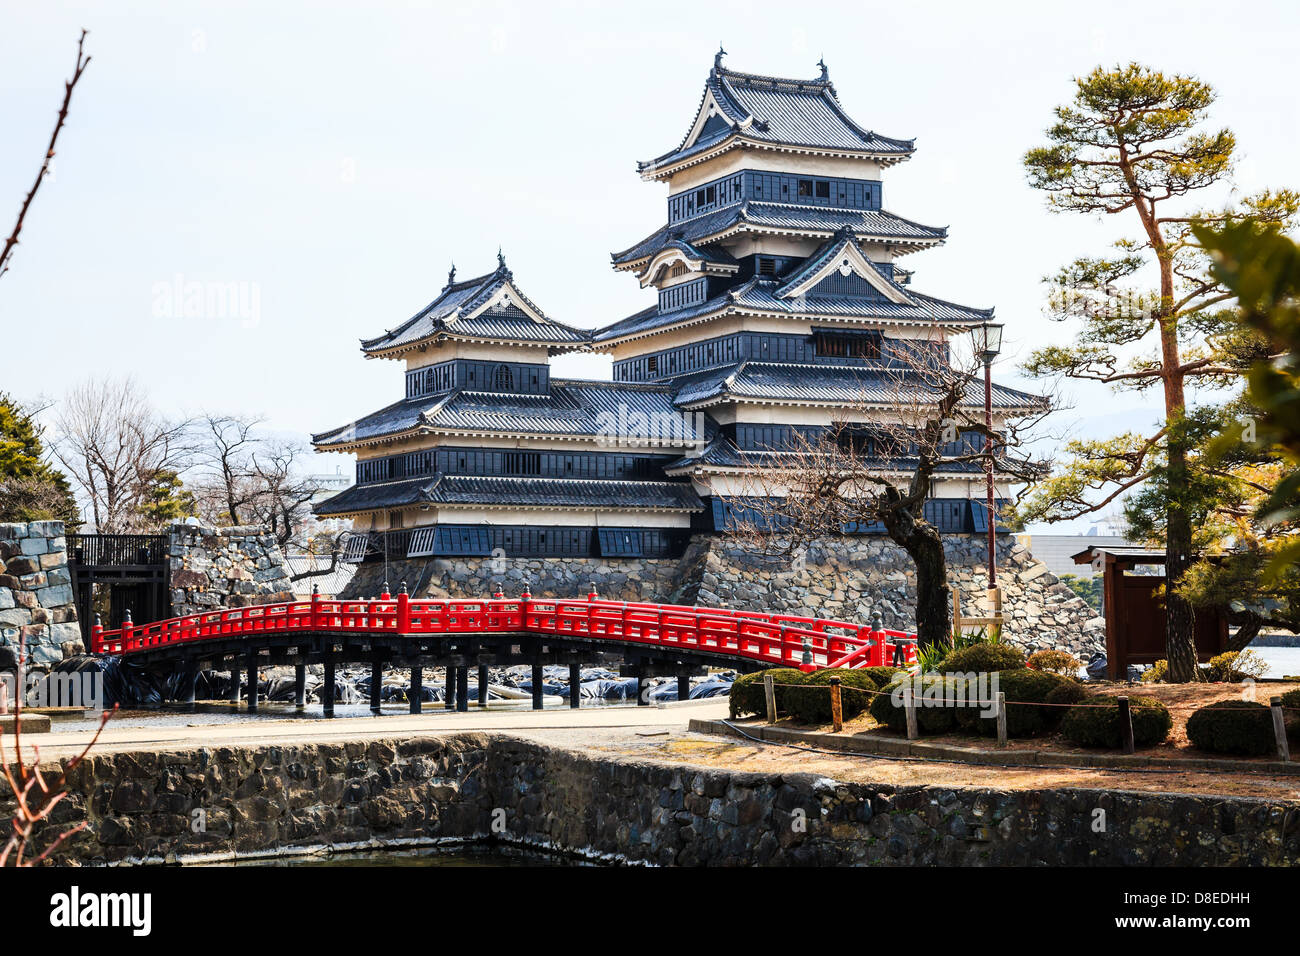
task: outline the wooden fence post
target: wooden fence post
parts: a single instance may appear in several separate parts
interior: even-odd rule
[[[907,687],[903,692],[903,698],[906,720],[908,740],[914,740],[919,737],[919,733],[915,703],[911,687]]]
[[[996,701],[996,712],[998,747],[1006,747],[1008,744],[1007,717],[1006,711],[1005,692],[998,691]]]
[[[1289,749],[1282,705],[1280,696],[1273,696],[1270,701],[1272,719],[1277,749],[1278,759],[1284,762],[1289,762]]]
[[[1124,752],[1132,755],[1135,751],[1134,734],[1132,724],[1129,697],[1119,695],[1118,700],[1119,714]]]
[[[830,678],[831,709],[832,719],[832,732],[840,732],[843,728],[842,693],[840,677]]]
[[[764,674],[763,678],[767,718],[767,723],[775,723],[777,719],[777,713],[774,682],[773,676],[770,671]]]

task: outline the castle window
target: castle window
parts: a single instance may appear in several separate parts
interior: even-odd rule
[[[495,372],[493,383],[495,389],[503,391],[509,391],[513,389],[513,376],[509,366],[503,364],[498,366]]]
[[[820,180],[816,182],[816,197],[828,199],[830,198],[830,185],[828,181],[822,181]]]
[[[813,180],[800,179],[798,182],[798,197],[812,197],[813,193]]]
[[[646,361],[647,372],[652,373],[657,373],[658,369],[658,356],[649,356]]]
[[[706,197],[705,201],[707,205],[716,202],[716,186],[707,186],[705,191]]]
[[[850,357],[872,359],[879,359],[881,355],[881,343],[879,334],[857,335],[847,335],[831,333],[817,333],[816,338],[816,355],[827,357]]]
[[[776,273],[776,263],[774,259],[762,257],[758,259],[758,274],[762,276],[774,276]]]

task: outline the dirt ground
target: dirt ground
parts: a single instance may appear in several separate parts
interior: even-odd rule
[[[736,771],[768,773],[812,773],[844,781],[901,786],[973,787],[1006,790],[1072,787],[1116,791],[1173,792],[1252,797],[1283,801],[1300,801],[1300,776],[1276,777],[1255,773],[1117,771],[1061,768],[1034,768],[983,766],[910,758],[891,759],[865,755],[811,752],[769,743],[755,743],[695,734],[675,734],[663,739],[641,743],[589,741],[583,750],[698,766],[718,767]]]
[[[847,780],[893,784],[1022,789],[1045,787],[1077,787],[1123,790],[1189,792],[1300,800],[1300,776],[1275,776],[1249,769],[1272,758],[1240,758],[1242,772],[1147,769],[1109,770],[983,766],[909,758],[894,759],[864,755],[811,752],[775,745],[688,735],[637,747],[642,754],[660,759],[759,772],[810,772]],[[1094,686],[1095,694],[1157,697],[1168,705],[1175,724],[1166,742],[1138,752],[1153,758],[1225,758],[1221,755],[1201,752],[1190,746],[1184,729],[1187,718],[1198,708],[1222,699],[1241,698],[1247,689],[1240,684],[1152,685],[1115,683]],[[1096,752],[1077,747],[1059,735],[1009,741],[1009,750],[1046,750],[1080,754]],[[994,741],[962,735],[926,736],[924,742],[997,750]],[[892,735],[866,715],[845,723],[843,734]],[[1300,682],[1254,684],[1254,699],[1262,703],[1300,686]],[[782,726],[800,727],[785,719]],[[804,728],[828,731],[830,727]]]

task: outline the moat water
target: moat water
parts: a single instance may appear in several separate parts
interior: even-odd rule
[[[311,867],[536,867],[593,866],[590,862],[558,855],[505,847],[489,847],[460,846],[453,848],[428,848],[413,850],[373,851],[242,861],[235,866]]]

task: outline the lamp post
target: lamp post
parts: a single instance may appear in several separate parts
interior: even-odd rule
[[[984,441],[987,498],[988,572],[988,587],[991,599],[995,600],[996,582],[996,550],[994,467],[993,442],[991,365],[1001,348],[1003,325],[991,322],[976,326],[971,331],[974,354],[984,363],[984,396],[986,432]]]

